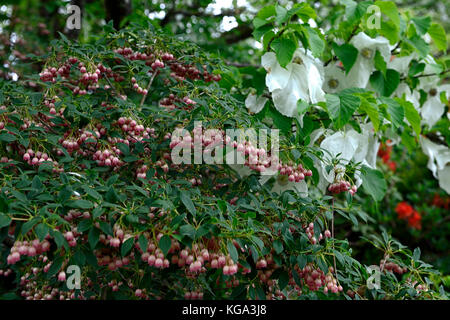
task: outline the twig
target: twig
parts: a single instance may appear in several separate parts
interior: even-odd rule
[[[437,76],[442,75],[449,72],[450,70],[450,69],[446,69],[448,70],[445,70],[439,73],[424,74],[418,75],[413,76],[412,78],[418,78],[422,77]],[[408,77],[403,77],[399,80],[404,80]]]
[[[159,71],[154,71],[152,75],[152,77],[151,77],[146,89],[147,91],[147,93],[143,95],[142,99],[141,100],[139,108],[143,108],[142,107],[145,101],[145,99],[152,84],[152,83],[158,72]]]
[[[334,243],[335,241],[334,224],[334,196],[332,199],[332,229],[331,231],[333,240],[332,245],[333,252],[335,249]],[[333,256],[334,268],[334,272],[336,276],[336,280],[338,280],[337,277],[336,257],[334,253]]]
[[[395,50],[398,49],[401,43],[401,41],[399,41],[396,45],[391,51],[391,53],[394,53]]]

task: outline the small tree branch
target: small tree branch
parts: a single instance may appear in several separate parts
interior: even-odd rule
[[[142,107],[148,94],[150,88],[154,79],[159,72],[158,71],[154,71],[151,77],[146,89],[147,91],[147,93],[143,95],[142,99],[141,100],[139,108],[143,108]]]

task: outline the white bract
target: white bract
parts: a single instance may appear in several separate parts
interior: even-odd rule
[[[445,110],[445,104],[441,102],[440,96],[442,92],[446,92],[446,98],[449,99],[450,97],[450,85],[438,85],[440,80],[438,76],[429,76],[427,77],[422,77],[419,84],[418,88],[424,90],[428,95],[427,99],[423,105],[420,111],[422,118],[422,122],[427,125],[431,128],[442,116]]]
[[[245,104],[251,113],[259,113],[264,107],[268,99],[262,96],[257,96],[256,94],[250,93],[247,97],[245,101]]]
[[[327,93],[335,93],[350,87],[352,83],[345,74],[341,68],[336,65],[329,65],[324,68],[324,77],[323,90]]]
[[[350,42],[359,52],[355,63],[349,72],[347,77],[350,79],[353,87],[366,88],[369,81],[370,76],[374,69],[374,60],[377,49],[387,64],[389,62],[391,55],[389,41],[385,38],[380,36],[375,38],[371,38],[366,33],[361,32],[354,36]]]
[[[432,142],[428,139],[422,136],[421,135],[420,142],[423,151],[429,158],[427,168],[431,170],[434,177],[438,179],[440,187],[450,194],[450,166],[446,164],[450,164],[450,149],[446,146]]]
[[[320,148],[325,150],[323,160],[315,162],[315,166],[319,173],[319,189],[324,190],[328,184],[333,182],[342,178],[345,172],[345,167],[351,160],[374,169],[376,168],[376,156],[378,151],[379,143],[377,139],[373,134],[373,129],[372,124],[361,124],[362,133],[358,133],[353,128],[346,131],[338,131],[326,137],[320,144]],[[335,158],[339,159],[340,163],[333,168],[328,173],[326,167]],[[363,183],[357,170],[354,175],[355,179],[355,185],[358,187]]]
[[[416,57],[415,53],[412,54],[408,56],[399,57],[393,56],[393,59],[387,63],[387,69],[392,69],[400,73],[401,76],[404,76],[408,74],[409,70],[409,65],[412,60],[412,59]]]
[[[275,108],[282,114],[289,117],[293,117],[297,116],[297,103],[300,98],[309,103],[316,103],[320,101],[325,101],[324,93],[322,89],[323,77],[323,72],[321,62],[312,56],[310,52],[303,49],[297,49],[294,54],[292,61],[284,68],[279,65],[275,53],[271,52],[265,53],[262,57],[262,66],[267,70],[266,81],[266,85],[271,93]]]
[[[419,92],[415,90],[411,91],[410,87],[405,83],[400,83],[393,95],[400,98],[405,98],[405,100],[411,102],[418,111],[420,107],[420,96]]]

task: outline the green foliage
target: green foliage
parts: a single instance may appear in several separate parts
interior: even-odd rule
[[[71,35],[52,30],[61,40],[53,40],[46,26],[28,34],[3,17],[5,32],[26,37],[35,50],[26,49],[28,63],[15,62],[1,65],[5,80],[0,80],[0,119],[5,125],[0,131],[0,171],[0,252],[0,268],[13,270],[18,279],[36,265],[38,272],[32,275],[38,289],[58,287],[65,296],[72,294],[56,276],[72,263],[81,266],[83,280],[94,279],[95,284],[82,292],[86,298],[136,299],[135,289],[142,288],[148,298],[183,299],[187,292],[201,292],[206,299],[263,299],[270,298],[311,299],[435,299],[447,296],[436,271],[427,261],[427,249],[410,249],[391,237],[396,225],[391,225],[396,200],[402,200],[396,188],[397,178],[381,164],[381,171],[367,166],[368,158],[343,162],[340,156],[349,150],[337,150],[337,156],[319,145],[334,132],[351,132],[377,141],[397,137],[412,156],[416,153],[421,135],[442,136],[449,142],[448,119],[442,118],[431,128],[421,126],[422,119],[414,104],[396,93],[402,84],[416,91],[427,66],[443,77],[449,65],[444,56],[433,63],[424,60],[435,48],[444,52],[448,47],[444,28],[428,16],[414,16],[392,1],[344,1],[331,6],[328,1],[294,3],[291,7],[258,1],[253,4],[260,9],[257,14],[232,7],[238,27],[225,32],[220,26],[224,14],[217,16],[183,1],[162,7],[154,3],[139,7],[120,21],[122,27],[115,31],[112,22],[101,25],[99,17],[106,16],[100,2],[86,3],[85,22],[77,43]],[[190,134],[199,120],[204,129],[250,128],[280,131],[280,160],[292,168],[302,168],[301,188],[308,192],[299,193],[291,175],[278,172],[266,181],[256,168],[218,164],[176,164],[171,162],[171,136],[176,128],[185,128]],[[345,82],[345,89],[327,92],[323,100],[311,102],[316,78],[302,77],[307,99],[295,99],[295,119],[282,115],[264,78],[274,70],[265,70],[259,65],[262,54],[273,50],[283,71],[289,63],[304,64],[308,73],[313,63],[292,59],[297,48],[317,64],[345,69],[344,77],[360,66],[357,59],[370,59],[369,85],[357,89]],[[360,31],[372,38],[383,36],[393,45],[391,55],[399,58],[415,55],[405,72],[393,70],[378,49],[368,58],[350,42]],[[23,254],[17,263],[8,263],[12,247],[6,243],[37,240],[51,246],[43,255],[49,260]],[[382,258],[396,264],[402,273],[383,271],[381,290],[367,289],[368,265],[383,263]],[[309,269],[335,280],[337,293],[307,283]],[[243,103],[250,92],[268,100],[258,114],[250,113]],[[373,3],[382,10],[380,30],[368,28],[369,8]],[[35,166],[23,159],[29,148],[52,157]],[[121,163],[114,168],[93,155],[97,152],[112,151]],[[99,68],[98,89],[82,76],[80,61],[91,75]],[[119,121],[125,117],[143,128],[146,134],[125,130]],[[348,181],[352,192],[333,192],[328,186]],[[3,46],[5,56],[18,55],[19,43]],[[430,177],[411,198],[417,203],[424,196]],[[3,293],[2,298],[18,298],[22,285],[15,284],[14,292]],[[164,10],[165,18],[148,21],[148,13]],[[147,59],[120,53],[119,48],[146,54]],[[41,4],[32,0],[25,10],[38,13]],[[47,79],[44,72],[64,66],[68,68]],[[56,12],[65,3],[56,2],[45,9]],[[431,97],[422,88],[420,108]],[[80,149],[71,149],[63,141],[76,141]],[[251,36],[263,46],[261,50],[250,40],[241,42]],[[34,24],[43,17],[27,13]],[[428,221],[438,220],[438,213],[432,212]],[[160,68],[152,65],[157,59],[165,64]],[[14,70],[20,81],[8,79]],[[427,33],[432,39],[431,46],[423,39]],[[68,231],[75,233],[76,242],[69,239]],[[174,60],[164,58],[164,53],[172,53]],[[356,192],[360,180],[364,193]],[[25,9],[19,6],[15,12],[22,15]],[[225,265],[212,266],[223,258]],[[404,177],[404,186],[414,183]],[[77,95],[76,87],[87,92]],[[211,1],[199,4],[206,7]]]

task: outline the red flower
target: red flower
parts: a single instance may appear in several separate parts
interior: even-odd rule
[[[378,151],[378,155],[382,160],[383,162],[387,164],[389,162],[392,150],[392,146],[386,145],[391,143],[391,141],[389,140],[386,141],[387,144],[383,143],[383,142],[381,143]]]
[[[387,164],[390,169],[395,172],[396,170],[396,163],[393,161],[388,161]]]
[[[421,216],[417,211],[413,211],[413,215],[408,218],[408,224],[412,227],[418,230],[422,229],[421,228]]]
[[[405,219],[409,217],[413,214],[414,210],[412,206],[411,206],[406,202],[401,202],[399,203],[398,203],[395,210],[397,213],[399,218],[401,219]]]
[[[437,207],[443,208],[448,210],[450,205],[450,197],[443,198],[438,195],[440,194],[435,194],[433,199],[432,204]]]

